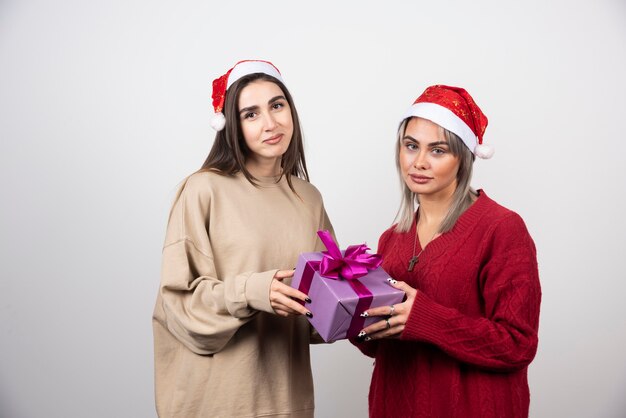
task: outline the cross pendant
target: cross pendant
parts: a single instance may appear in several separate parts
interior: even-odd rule
[[[418,256],[414,255],[413,255],[409,262],[408,268],[408,272],[412,272],[416,263],[418,262]]]

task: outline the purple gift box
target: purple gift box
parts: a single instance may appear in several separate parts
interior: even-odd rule
[[[368,249],[365,245],[348,247],[345,252],[340,252],[329,233],[320,231],[320,237],[330,251],[307,253],[302,253],[299,257],[298,262],[291,285],[309,296],[312,302],[304,304],[314,315],[308,320],[326,342],[355,337],[365,327],[383,318],[379,317],[362,318],[360,314],[370,308],[392,305],[403,301],[405,293],[391,286],[387,280],[390,276],[379,266],[381,261],[379,256],[364,253]]]

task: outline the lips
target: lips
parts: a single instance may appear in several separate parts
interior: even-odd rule
[[[421,184],[425,184],[432,180],[432,177],[430,177],[422,175],[410,174],[409,176],[414,183]]]
[[[267,144],[272,145],[276,144],[280,142],[283,136],[282,134],[278,134],[276,135],[271,137],[263,141],[263,143]]]

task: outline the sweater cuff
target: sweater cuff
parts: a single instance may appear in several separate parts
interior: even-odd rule
[[[440,338],[441,332],[446,326],[449,321],[450,315],[450,309],[436,303],[422,292],[418,291],[415,297],[413,305],[403,332],[400,339],[407,340],[415,340],[436,343]]]
[[[259,310],[274,314],[275,313],[270,302],[270,289],[273,278],[278,270],[269,271],[258,273],[254,273],[248,278],[245,289],[245,296],[249,307]]]

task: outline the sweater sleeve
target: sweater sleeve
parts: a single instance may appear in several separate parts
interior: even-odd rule
[[[484,317],[473,317],[464,314],[455,309],[438,304],[422,292],[418,292],[401,339],[423,341],[434,344],[453,357],[463,362],[495,371],[508,371],[521,369],[527,366],[535,356],[538,342],[538,328],[541,293],[537,267],[535,246],[522,220],[517,214],[512,213],[496,224],[489,238],[485,240],[481,258],[483,262],[479,277],[484,307]]]
[[[165,244],[163,251],[160,293],[165,325],[181,342],[191,350],[199,354],[213,354],[221,350],[240,327],[250,320],[258,310],[273,312],[269,300],[269,291],[272,280],[277,270],[262,272],[245,272],[229,277],[218,277],[210,241],[207,230],[211,194],[208,188],[201,188],[191,180],[187,180],[180,190],[170,213]]]
[[[334,229],[325,209],[322,204],[321,211],[319,217],[318,227],[318,231],[322,230],[328,230],[331,234],[337,243],[335,235]],[[315,251],[325,251],[326,247],[318,237],[316,241]]]

